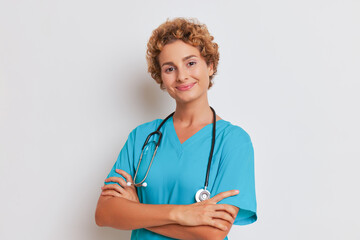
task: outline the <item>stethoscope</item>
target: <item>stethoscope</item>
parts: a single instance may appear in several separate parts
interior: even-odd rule
[[[133,183],[129,182],[127,182],[128,187],[129,186],[133,185],[137,187],[145,187],[148,185],[145,181],[149,172],[151,166],[155,156],[162,137],[162,134],[160,130],[163,125],[169,118],[173,116],[175,112],[173,112],[163,120],[156,130],[148,135],[142,148],[142,149],[139,161],[135,172],[134,181]],[[206,175],[205,184],[204,188],[197,191],[195,195],[195,198],[197,202],[206,201],[204,200],[210,199],[210,192],[207,190],[210,170],[211,163],[214,149],[216,132],[216,115],[215,110],[211,107],[210,107],[213,113],[213,122],[212,137],[211,148],[208,162]],[[136,183],[135,182],[136,177],[138,173],[139,167],[142,160],[144,149],[147,144],[148,144],[149,140],[153,135],[158,135],[159,137],[156,144],[154,152],[144,178],[140,182]]]

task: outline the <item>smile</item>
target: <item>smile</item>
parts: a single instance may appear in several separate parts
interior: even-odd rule
[[[182,91],[186,91],[192,88],[196,83],[197,82],[189,84],[178,86],[176,88],[177,90]]]

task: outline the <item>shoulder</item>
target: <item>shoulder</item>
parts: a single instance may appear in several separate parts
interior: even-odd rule
[[[223,120],[225,122],[224,126],[225,125],[223,132],[223,137],[232,141],[236,141],[245,143],[250,142],[251,142],[251,138],[249,134],[244,128],[237,125],[231,123],[231,122]]]
[[[226,126],[223,131],[223,132],[219,137],[219,146],[221,150],[222,159],[223,163],[225,162],[229,163],[234,161],[240,164],[246,162],[251,162],[253,158],[253,154],[254,150],[251,138],[248,132],[244,128],[234,124],[227,122]],[[237,162],[238,159],[242,159],[242,160]]]
[[[137,136],[147,135],[152,132],[155,131],[162,121],[162,119],[156,119],[151,121],[143,123],[139,125],[130,132],[129,137],[130,138],[134,138]]]
[[[147,122],[141,124],[136,127],[133,131],[147,131],[151,130],[155,131],[158,126],[159,126],[162,121],[162,119],[157,119]]]

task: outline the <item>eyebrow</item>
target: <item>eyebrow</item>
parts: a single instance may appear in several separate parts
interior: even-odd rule
[[[190,55],[185,57],[181,60],[185,61],[193,57],[198,57],[195,55]],[[172,62],[166,62],[162,64],[161,67],[163,67],[165,65],[174,65],[174,63]]]

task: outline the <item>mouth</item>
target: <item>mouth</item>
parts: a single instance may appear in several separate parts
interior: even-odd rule
[[[189,84],[177,86],[176,89],[180,91],[186,91],[192,88],[196,83],[197,82]]]

